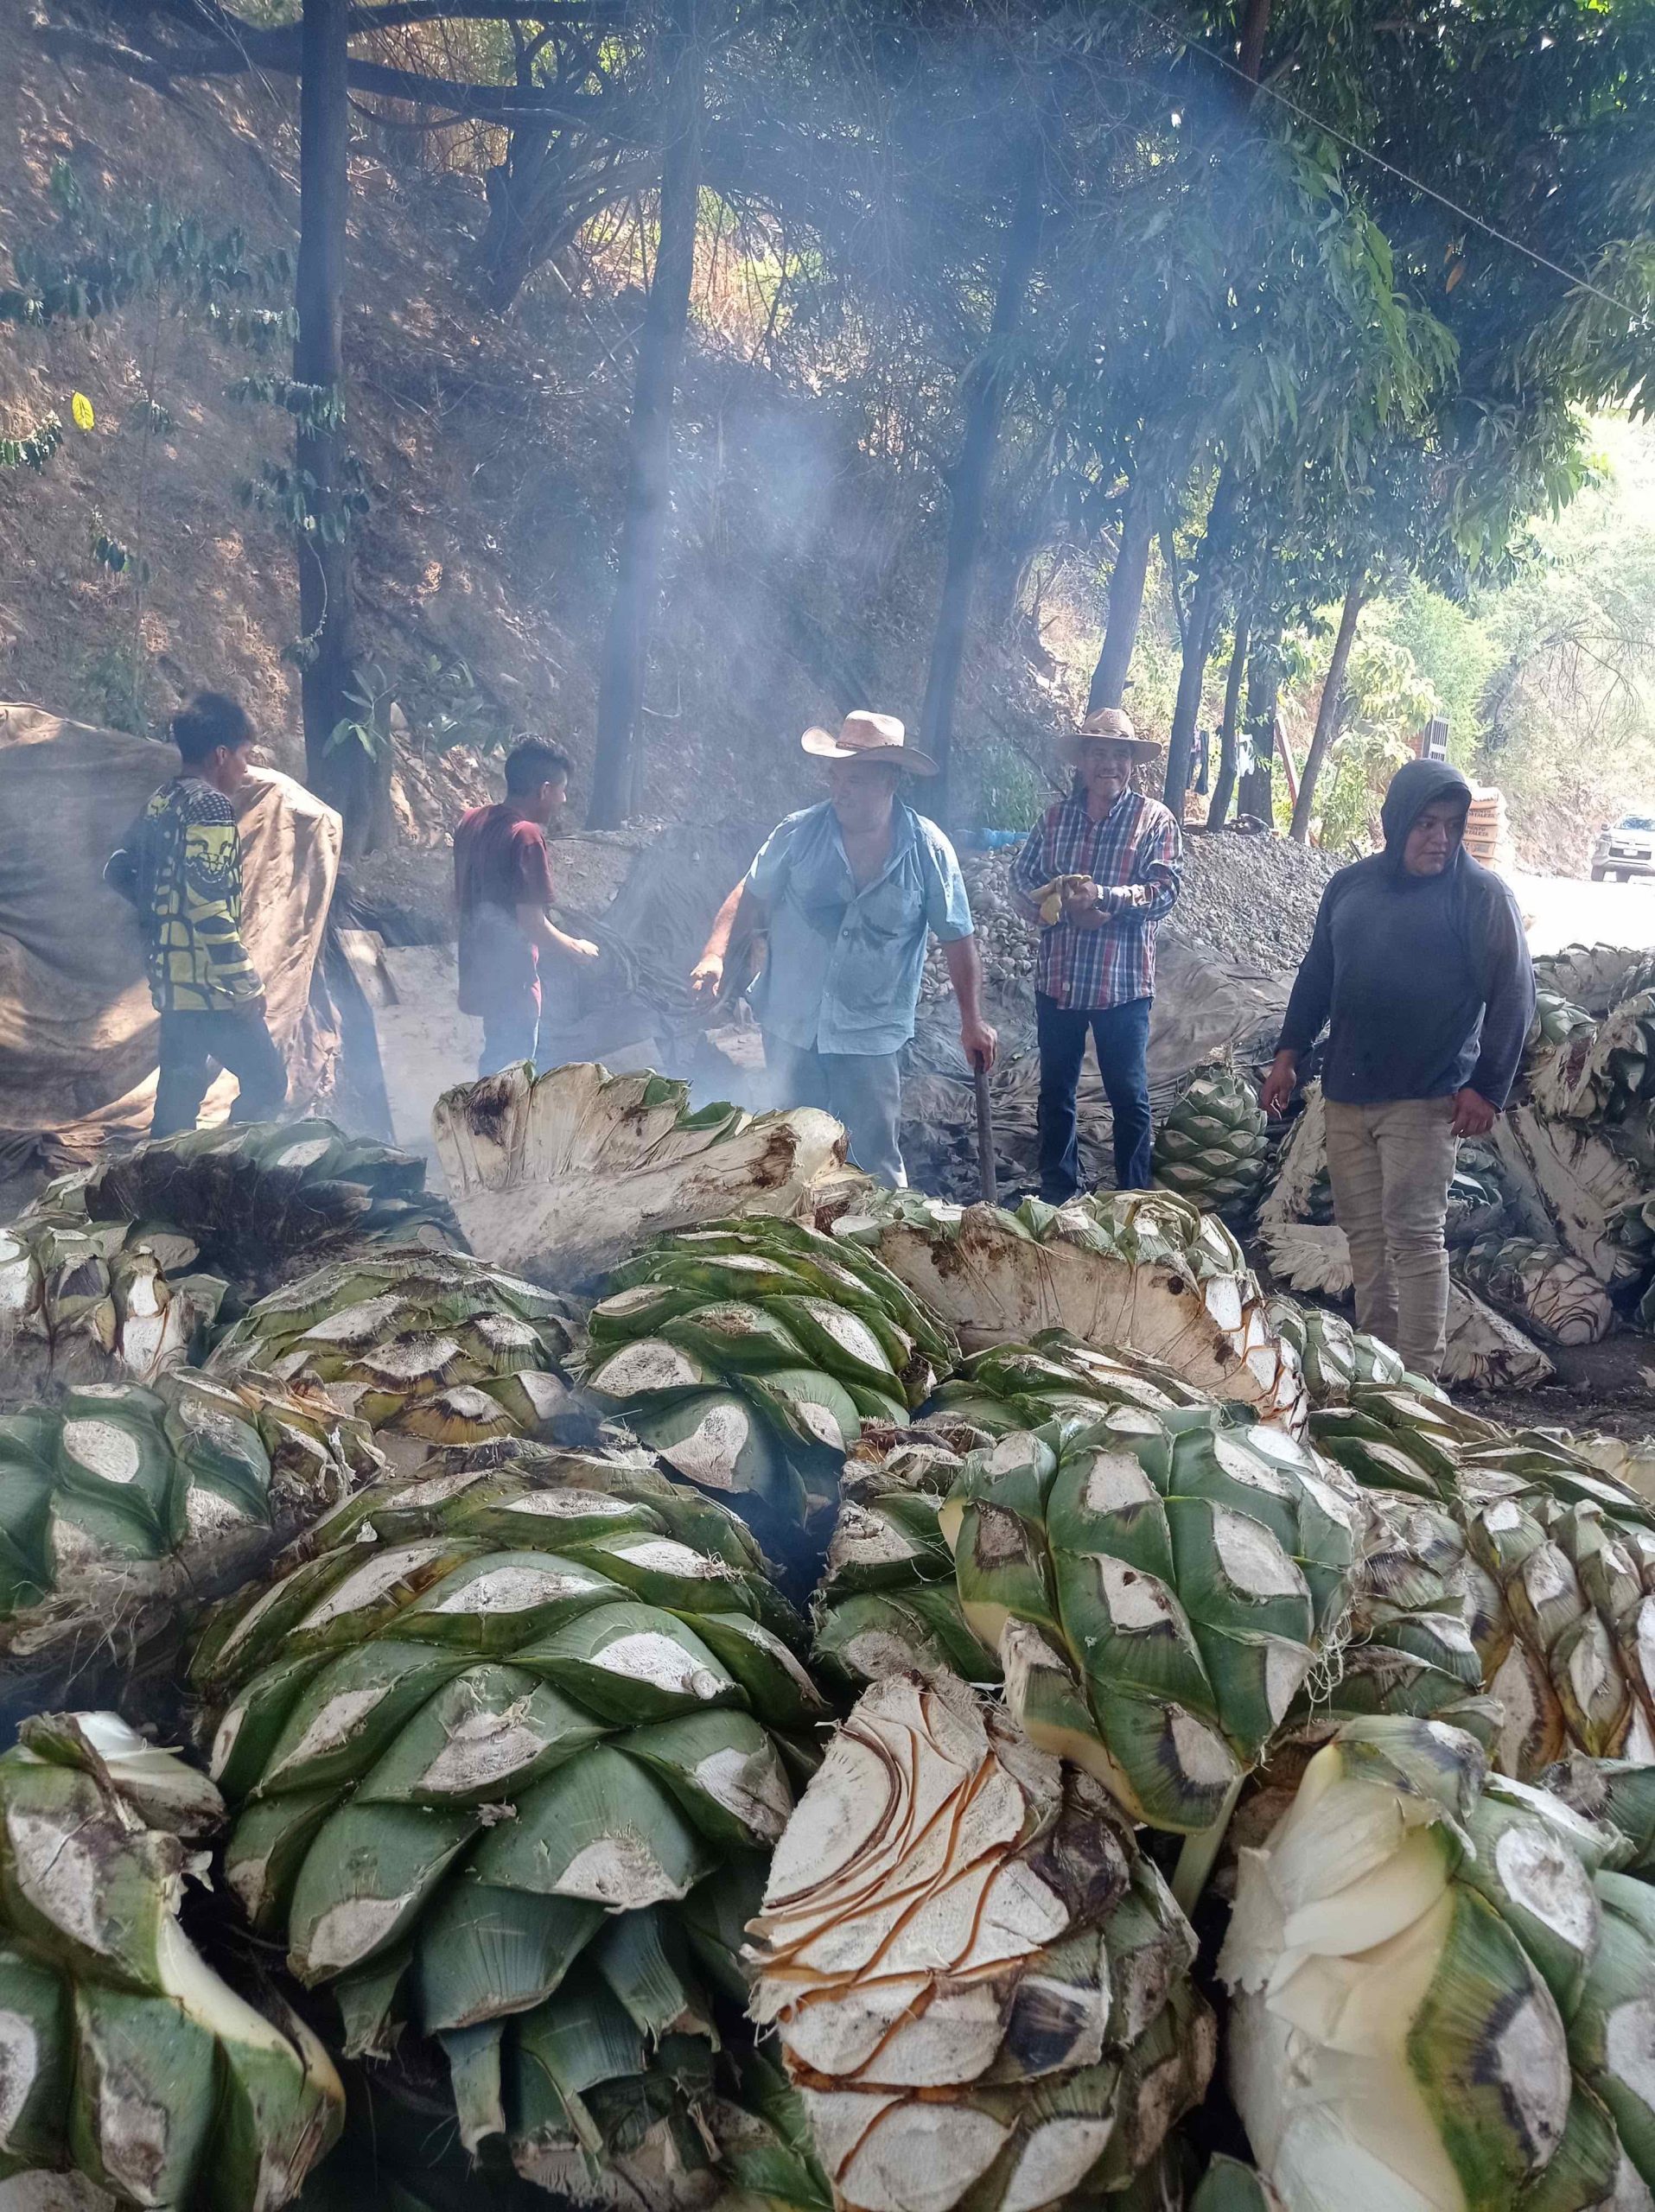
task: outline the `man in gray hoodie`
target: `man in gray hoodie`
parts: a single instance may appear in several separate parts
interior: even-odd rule
[[[1359,1326],[1394,1344],[1414,1372],[1435,1376],[1444,1351],[1448,1271],[1443,1228],[1458,1138],[1486,1135],[1506,1103],[1534,1010],[1534,981],[1520,918],[1508,887],[1462,849],[1471,788],[1459,771],[1442,762],[1410,761],[1393,777],[1382,808],[1384,849],[1339,871],[1325,888],[1310,947],[1295,980],[1263,1098],[1267,1110],[1283,1111],[1295,1090],[1298,1061],[1328,1023],[1323,1071],[1328,1166],[1336,1216],[1350,1245]]]

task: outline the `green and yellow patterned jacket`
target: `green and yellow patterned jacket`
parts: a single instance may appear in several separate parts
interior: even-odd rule
[[[146,933],[148,976],[154,1006],[162,1012],[219,1012],[259,997],[263,985],[241,940],[241,854],[234,810],[229,799],[203,779],[186,775],[157,790],[105,871],[109,881],[136,904]]]

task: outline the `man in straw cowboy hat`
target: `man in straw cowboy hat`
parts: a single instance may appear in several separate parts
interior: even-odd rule
[[[800,740],[805,753],[828,762],[829,799],[789,816],[776,827],[720,910],[691,981],[698,995],[716,995],[731,938],[747,927],[768,932],[766,966],[756,994],[773,1103],[824,1107],[845,1124],[855,1163],[894,1188],[907,1182],[898,1141],[901,1049],[912,1037],[929,931],[941,942],[960,1010],[960,1040],[971,1065],[991,1065],[996,1039],[979,1012],[980,969],[967,894],[956,855],[946,836],[899,795],[907,779],[935,774],[935,763],[907,742],[901,721],[866,710],[848,715],[837,734],[813,727]]]
[[[1080,1182],[1077,1129],[1077,1088],[1090,1031],[1112,1116],[1117,1187],[1149,1186],[1152,1132],[1147,1071],[1147,1044],[1154,991],[1155,928],[1178,899],[1183,863],[1181,829],[1168,808],[1130,790],[1131,768],[1156,756],[1160,747],[1139,737],[1123,711],[1107,708],[1093,714],[1057,748],[1075,773],[1071,791],[1030,833],[1012,868],[1013,898],[1041,933],[1036,970],[1036,1021],[1041,1066],[1038,1116],[1041,1195],[1056,1205],[1075,1195]]]

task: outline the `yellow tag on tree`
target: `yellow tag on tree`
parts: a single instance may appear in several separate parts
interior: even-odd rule
[[[73,418],[77,427],[83,432],[92,432],[95,423],[95,416],[92,402],[83,392],[76,391],[72,395],[71,408]]]

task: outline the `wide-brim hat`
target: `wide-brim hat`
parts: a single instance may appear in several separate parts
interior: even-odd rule
[[[801,739],[802,750],[813,757],[838,761],[872,760],[915,775],[928,776],[939,773],[937,762],[906,741],[905,724],[894,716],[863,710],[847,715],[837,736],[819,726],[807,728]]]
[[[1146,760],[1157,757],[1163,748],[1160,741],[1139,737],[1129,715],[1120,709],[1105,708],[1089,715],[1077,731],[1060,735],[1055,745],[1061,758],[1071,766],[1077,765],[1081,747],[1090,740],[1102,740],[1130,750],[1135,759]]]

